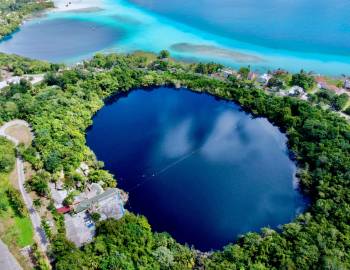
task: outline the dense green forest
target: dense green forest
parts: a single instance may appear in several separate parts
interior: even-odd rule
[[[49,1],[22,0],[0,0],[0,40],[6,36],[10,34],[17,29],[22,22],[25,17],[32,14],[32,13],[41,11],[47,8],[53,7],[53,2]]]
[[[65,66],[57,64],[52,64],[47,62],[29,59],[29,58],[22,57],[15,55],[11,55],[0,53],[0,71],[11,73],[18,76],[25,74],[36,74],[51,71],[56,71]],[[0,79],[1,81],[1,76]]]
[[[145,217],[128,214],[119,221],[109,220],[98,223],[97,235],[93,242],[78,250],[60,233],[53,236],[50,255],[54,258],[54,267],[61,270],[86,269],[346,269],[350,268],[350,130],[348,123],[334,112],[295,98],[269,95],[256,88],[252,82],[244,79],[218,80],[197,72],[215,69],[201,65],[186,65],[162,59],[150,61],[141,56],[128,56],[113,54],[106,56],[98,54],[90,61],[71,69],[48,72],[44,83],[34,87],[25,82],[9,87],[0,93],[0,123],[16,118],[25,119],[31,124],[35,134],[35,139],[32,146],[23,150],[23,155],[41,173],[48,173],[53,181],[59,171],[64,170],[71,183],[82,180],[74,177],[74,171],[83,160],[91,166],[93,171],[88,181],[94,181],[105,174],[106,182],[111,184],[111,176],[103,171],[102,166],[87,147],[85,143],[85,131],[92,123],[92,117],[104,104],[104,100],[118,93],[129,91],[135,88],[163,85],[188,87],[194,91],[205,92],[238,103],[247,111],[258,117],[265,117],[288,135],[288,146],[295,156],[295,161],[298,165],[301,188],[311,199],[311,205],[308,211],[289,224],[283,226],[280,230],[262,229],[261,233],[249,233],[221,250],[206,255],[189,247],[176,243],[169,235],[153,233]]]

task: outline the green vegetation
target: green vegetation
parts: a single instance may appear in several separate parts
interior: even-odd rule
[[[55,268],[60,270],[71,269],[346,269],[350,268],[350,196],[350,125],[335,113],[295,98],[269,95],[257,88],[254,83],[243,79],[218,80],[198,73],[207,73],[196,65],[184,65],[170,61],[155,60],[151,61],[144,56],[126,56],[114,54],[106,56],[99,54],[90,61],[70,70],[49,73],[44,83],[38,86],[15,92],[10,86],[0,94],[0,123],[16,118],[25,119],[30,123],[36,135],[32,146],[24,151],[26,159],[31,162],[38,171],[48,173],[52,176],[63,170],[68,181],[73,185],[84,180],[75,176],[74,172],[83,161],[91,167],[91,175],[84,181],[95,182],[101,177],[107,186],[113,181],[112,176],[101,169],[101,165],[85,144],[85,131],[91,123],[91,118],[104,104],[104,100],[116,94],[128,91],[134,88],[162,85],[177,86],[185,86],[194,91],[205,92],[238,103],[247,111],[256,116],[265,117],[288,135],[288,147],[294,153],[299,169],[301,189],[311,197],[311,205],[308,211],[289,224],[284,225],[279,232],[269,229],[263,229],[261,233],[249,233],[240,238],[237,242],[209,255],[204,255],[177,243],[169,235],[153,233],[145,217],[128,214],[120,221],[109,220],[98,223],[97,236],[92,243],[79,250],[63,236],[62,232],[52,236],[51,254],[55,260]],[[309,89],[314,83],[306,73],[302,72],[292,76],[292,83]],[[159,61],[168,63],[159,66]]]
[[[239,75],[244,79],[248,79],[248,76],[250,72],[250,67],[241,67],[238,72]]]
[[[267,87],[272,88],[274,88],[275,90],[286,89],[288,85],[289,86],[291,85],[292,75],[290,73],[280,69],[275,71],[274,71],[271,78],[268,82]]]
[[[320,89],[316,94],[312,95],[311,100],[315,103],[321,103],[329,105],[333,110],[339,111],[343,110],[346,106],[349,100],[349,96],[348,95],[344,93],[340,95],[338,95],[332,91],[324,89]]]
[[[170,52],[167,50],[164,50],[160,51],[158,58],[159,56],[159,59],[165,59],[170,58]]]
[[[26,182],[26,186],[27,190],[36,192],[38,196],[48,196],[49,192],[49,188],[48,183],[50,179],[50,174],[44,171],[41,171],[36,174],[30,179]]]
[[[3,137],[0,137],[0,173],[8,173],[13,169],[15,162],[15,153],[14,146],[11,142],[7,140]]]
[[[55,221],[55,226],[59,234],[65,234],[65,227],[64,218],[63,214],[58,213],[52,200],[51,200],[47,208],[51,213],[53,217],[54,223]]]
[[[53,7],[53,2],[49,1],[22,0],[2,0],[0,3],[0,39],[10,34],[17,29],[22,22],[25,17],[33,13],[41,11],[45,9]]]
[[[36,263],[35,270],[50,270],[51,268],[48,264],[46,259],[43,254],[39,251],[37,244],[33,244],[32,247],[32,255],[35,265]]]
[[[219,64],[213,63],[200,63],[196,65],[195,70],[196,73],[207,74],[212,74],[219,71],[219,70],[223,68],[223,66]]]
[[[282,79],[279,78],[274,76],[275,77],[273,77],[268,81],[267,86],[267,87],[272,88],[280,89],[284,89],[286,88],[286,84],[285,83]]]
[[[32,244],[33,242],[33,229],[31,221],[29,218],[25,218],[15,217],[15,226],[19,231],[18,236],[18,240],[17,240],[20,247],[24,247]]]
[[[145,218],[128,214],[119,221],[111,220],[103,221],[97,226],[98,235],[93,243],[86,245],[82,251],[78,250],[70,243],[60,236],[53,240],[52,254],[58,259],[55,269],[59,270],[72,269],[70,270],[87,269],[96,269],[97,264],[99,269],[178,269],[180,270],[191,269],[195,266],[194,256],[194,252],[186,247],[179,244],[166,234],[158,234],[152,233],[150,226]]]
[[[48,239],[51,239],[52,237],[52,233],[51,228],[46,218],[42,218],[41,222],[41,226],[43,229]]]
[[[100,181],[101,181],[106,184],[104,185],[107,187],[115,187],[116,183],[114,179],[113,175],[108,172],[104,170],[97,169],[89,173],[89,180],[92,182],[97,183]]]
[[[19,254],[20,254],[20,248],[33,244],[33,228],[20,194],[12,185],[9,180],[10,176],[9,173],[14,169],[15,157],[15,150],[13,144],[2,137],[0,137],[0,163],[2,166],[0,172],[0,237],[9,246],[10,250]]]
[[[21,217],[25,217],[27,213],[27,210],[22,200],[20,192],[16,189],[12,187],[9,187],[6,191],[7,196],[10,204],[17,216]]]
[[[12,73],[19,76],[25,74],[36,74],[51,71],[58,71],[58,69],[63,67],[63,65],[53,64],[47,63],[49,62],[40,61],[22,57],[15,55],[11,55],[0,53],[0,70]]]
[[[350,116],[350,107],[349,107],[345,109],[344,113]]]
[[[95,212],[91,214],[91,218],[94,222],[98,222],[100,220],[101,216],[98,212]]]
[[[310,90],[316,85],[314,77],[308,74],[302,70],[300,73],[294,74],[292,76],[290,84],[293,86],[293,85],[301,87],[305,90]]]
[[[63,201],[63,205],[65,206],[69,206],[73,204],[74,200],[74,196],[75,194],[71,192],[72,193],[69,193]]]

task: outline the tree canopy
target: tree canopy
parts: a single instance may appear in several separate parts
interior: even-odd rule
[[[346,269],[350,268],[350,185],[350,128],[348,122],[333,112],[292,97],[280,97],[267,94],[247,80],[218,80],[196,72],[197,65],[182,65],[169,61],[167,66],[161,67],[148,62],[144,57],[112,54],[113,55],[99,55],[79,66],[63,71],[53,71],[41,85],[33,87],[25,91],[13,91],[10,87],[0,92],[0,123],[17,118],[26,119],[31,125],[35,134],[33,145],[26,152],[28,159],[40,170],[44,169],[52,175],[63,170],[68,175],[84,162],[92,166],[94,171],[88,181],[95,182],[99,178],[105,179],[108,184],[113,177],[103,170],[85,143],[85,131],[91,124],[91,117],[113,96],[135,88],[164,85],[177,86],[185,86],[192,90],[211,94],[237,103],[245,110],[255,116],[264,117],[277,126],[288,136],[288,147],[295,157],[301,189],[311,200],[309,209],[289,224],[284,225],[277,231],[270,229],[264,229],[259,233],[248,233],[221,250],[206,254],[194,250],[189,247],[178,243],[168,235],[153,233],[145,217],[128,214],[120,221],[109,220],[97,224],[97,236],[92,243],[85,246],[81,249],[76,248],[60,234],[54,236],[51,249],[55,260],[55,267],[60,270],[69,269]],[[302,73],[295,76],[295,82],[306,80],[304,87],[312,85],[306,74]]]

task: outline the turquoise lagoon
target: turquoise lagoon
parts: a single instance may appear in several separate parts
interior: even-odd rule
[[[350,11],[350,3],[343,0],[330,1],[322,0],[303,1],[251,0],[247,1],[237,0],[203,0],[199,1],[189,0],[168,1],[154,0],[150,1],[138,0],[127,1],[123,0],[104,0],[98,9],[82,10],[63,12],[50,12],[46,15],[27,22],[17,32],[0,43],[0,51],[59,62],[72,63],[90,57],[97,52],[130,52],[138,50],[156,52],[166,48],[177,58],[190,61],[216,61],[232,67],[251,65],[254,69],[263,70],[282,68],[292,71],[305,70],[332,75],[338,75],[350,72],[350,22],[346,18]],[[55,31],[58,25],[63,31]],[[42,46],[34,47],[35,42]]]

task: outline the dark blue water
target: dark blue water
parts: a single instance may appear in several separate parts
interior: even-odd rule
[[[130,0],[138,5],[160,14],[213,33],[219,33],[230,38],[238,39],[247,42],[274,48],[303,51],[318,53],[326,53],[350,55],[350,0],[336,0],[332,1],[326,0],[178,0],[174,1],[154,0]]]
[[[118,29],[94,22],[71,19],[62,19],[43,20],[39,19],[27,23],[22,26],[20,31],[9,37],[0,43],[0,52],[13,53],[36,59],[53,61],[54,62],[60,62],[70,58],[75,58],[93,53],[112,45],[123,33]]]
[[[107,169],[117,175],[119,187],[130,193],[128,209],[146,216],[155,231],[167,231],[181,243],[187,243],[203,250],[217,249],[236,239],[238,235],[251,231],[259,231],[260,227],[269,226],[275,228],[279,225],[291,221],[304,205],[302,197],[293,187],[295,164],[288,158],[285,136],[265,119],[252,119],[251,115],[241,111],[238,106],[228,102],[217,100],[212,96],[194,93],[187,90],[177,90],[166,88],[151,91],[137,90],[104,107],[94,118],[94,124],[87,134],[87,142],[99,159],[104,161]]]

